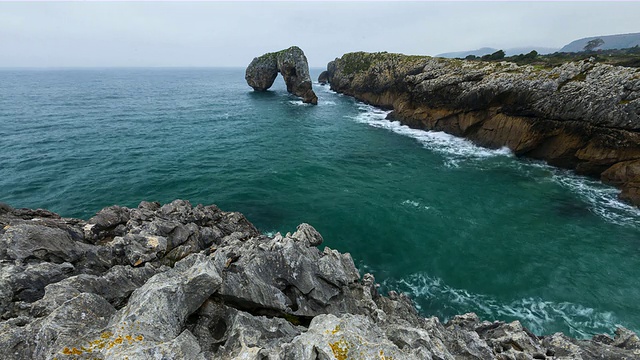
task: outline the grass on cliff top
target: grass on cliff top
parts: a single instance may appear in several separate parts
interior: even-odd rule
[[[362,52],[345,53],[341,58],[344,65],[344,72],[348,75],[358,72],[362,72],[368,70],[371,66],[374,63],[382,61],[389,61],[395,64],[402,63],[412,63],[418,61],[429,59],[429,56],[413,55],[407,55],[395,53],[381,52],[372,53]]]
[[[271,58],[276,59],[281,55],[292,49],[296,48],[300,49],[296,46],[291,46],[289,48],[274,52],[267,53],[262,55],[258,57],[258,59],[262,60],[273,59]]]

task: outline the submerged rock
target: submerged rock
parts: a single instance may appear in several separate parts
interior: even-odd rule
[[[293,94],[302,98],[304,103],[310,103],[316,105],[318,100],[316,95],[313,90],[309,70],[307,59],[302,50],[296,46],[277,52],[268,53],[254,59],[249,65],[246,70],[245,78],[248,84],[256,91],[265,91],[271,87],[276,78],[278,73],[282,73],[288,92]]]
[[[521,66],[506,62],[481,62],[386,53],[370,53],[358,52],[346,54],[328,64],[326,77],[333,91],[353,96],[370,104],[394,110],[389,116],[413,128],[441,131],[468,138],[479,145],[491,148],[509,147],[516,155],[545,160],[552,165],[576,170],[578,173],[598,177],[623,189],[620,198],[640,206],[640,97],[640,69],[594,63],[588,60],[566,63],[557,67],[544,69],[531,65]]]
[[[619,327],[614,338],[599,334],[591,340],[575,340],[560,334],[543,337],[535,336],[518,322],[483,322],[474,314],[459,315],[444,325],[436,318],[420,317],[409,298],[391,290],[387,296],[379,295],[373,275],[367,273],[361,278],[350,255],[326,248],[319,250],[323,238],[310,224],[301,224],[293,235],[263,236],[242,214],[222,211],[215,206],[193,206],[187,201],[178,200],[166,205],[144,202],[136,209],[113,207],[102,209],[92,220],[66,219],[45,210],[13,209],[4,205],[0,214],[0,244],[4,245],[0,257],[0,347],[4,359],[323,359],[634,359],[640,357],[640,341],[634,332]]]

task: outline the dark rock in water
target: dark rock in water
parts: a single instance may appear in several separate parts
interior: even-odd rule
[[[229,359],[236,358],[259,359],[492,359],[634,359],[640,357],[640,341],[634,332],[619,327],[614,338],[599,334],[591,340],[575,340],[559,334],[538,338],[517,322],[483,322],[474,314],[459,315],[443,326],[437,318],[421,318],[408,296],[391,291],[385,297],[378,293],[374,277],[367,273],[361,279],[350,255],[326,248],[319,250],[323,238],[310,224],[301,224],[294,234],[263,236],[242,214],[222,211],[215,206],[193,206],[187,201],[177,200],[169,204],[143,202],[135,209],[114,206],[103,209],[89,221],[62,218],[45,210],[13,209],[5,206],[0,216],[0,344],[3,359]]]
[[[302,98],[304,103],[317,104],[317,95],[312,91],[312,86],[307,59],[302,50],[298,46],[294,46],[278,52],[268,53],[254,59],[249,65],[246,70],[245,78],[248,84],[256,91],[265,91],[271,87],[278,73],[282,73],[288,92],[293,94]]]
[[[318,82],[323,85],[329,83],[328,74],[329,73],[325,70],[326,71],[321,72],[318,78]]]

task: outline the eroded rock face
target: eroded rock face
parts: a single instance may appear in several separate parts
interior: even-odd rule
[[[318,78],[318,82],[322,85],[323,85],[327,84],[329,80],[328,79],[328,73],[326,70],[321,72]]]
[[[280,52],[268,53],[254,59],[249,65],[246,70],[245,78],[248,84],[256,91],[265,91],[271,87],[276,78],[278,73],[282,73],[288,92],[293,94],[302,98],[304,103],[310,103],[316,105],[318,100],[316,94],[313,92],[308,63],[306,57],[301,49],[297,46],[293,46]]]
[[[414,128],[443,131],[470,139],[479,145],[491,148],[509,147],[516,155],[545,160],[551,165],[573,169],[582,174],[598,177],[622,188],[621,198],[640,206],[640,172],[635,169],[640,158],[640,69],[612,66],[585,61],[570,63],[551,69],[540,69],[533,66],[521,66],[505,62],[499,63],[479,62],[384,53],[348,53],[328,64],[326,78],[334,91],[353,96],[368,103],[393,110],[390,117]]]
[[[13,209],[0,203],[0,242],[5,250],[0,253],[0,347],[3,359],[355,359],[363,358],[426,359],[637,359],[640,355],[640,341],[634,332],[619,327],[613,338],[599,334],[591,340],[575,340],[560,334],[539,338],[517,322],[483,322],[474,314],[459,315],[444,325],[438,319],[421,317],[407,296],[392,291],[386,296],[379,295],[373,275],[360,276],[350,255],[326,248],[319,250],[323,238],[310,224],[300,224],[294,234],[263,236],[239,213],[224,212],[214,206],[193,206],[187,201],[177,200],[167,205],[144,202],[136,209],[108,206],[90,220],[65,219],[45,210]],[[38,252],[36,242],[42,242],[42,252]]]

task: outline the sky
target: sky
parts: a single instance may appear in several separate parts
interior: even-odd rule
[[[501,49],[526,46],[560,47],[576,39],[593,36],[640,32],[640,2],[461,2],[398,2],[336,2],[65,2],[45,3],[0,1],[0,67],[189,67],[246,66],[254,57],[296,45],[303,49],[312,67],[325,67],[326,63],[345,53],[355,51],[382,51],[427,55],[489,47]]]

